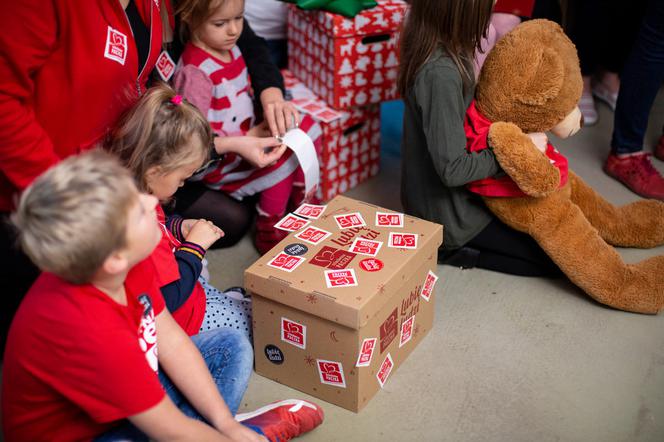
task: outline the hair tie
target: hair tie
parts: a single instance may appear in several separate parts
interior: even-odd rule
[[[182,103],[183,97],[180,95],[176,95],[172,97],[170,101],[174,104],[176,105],[180,105]]]

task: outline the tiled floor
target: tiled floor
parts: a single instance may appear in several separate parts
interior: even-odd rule
[[[318,429],[300,440],[312,441],[664,441],[664,316],[643,316],[612,310],[596,304],[566,280],[515,277],[479,270],[462,270],[440,265],[435,328],[359,415],[323,402],[327,421]],[[600,122],[568,140],[557,143],[575,171],[612,202],[622,204],[639,198],[604,174],[600,167],[607,153],[613,114],[600,104]],[[399,158],[390,147],[383,152],[381,175],[349,192],[348,196],[399,210]],[[247,237],[236,248],[210,253],[212,280],[219,287],[241,284],[243,270],[258,257]],[[277,399],[308,396],[254,374],[243,404],[244,411]],[[651,149],[664,121],[664,94],[660,94],[652,114],[647,144]],[[664,253],[664,246],[653,250],[620,250],[621,255],[629,262]],[[655,161],[656,168],[664,172],[664,163]],[[393,147],[397,140],[388,140]]]

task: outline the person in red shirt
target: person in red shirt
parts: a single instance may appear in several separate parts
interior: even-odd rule
[[[169,439],[266,441],[260,433],[286,426],[293,434],[313,427],[317,416],[323,416],[313,404],[305,403],[292,416],[294,421],[277,420],[289,411],[282,404],[240,425],[233,417],[247,384],[252,364],[252,348],[242,334],[228,329],[202,334],[198,340],[190,340],[165,309],[150,254],[162,237],[156,214],[157,198],[138,192],[128,172],[110,155],[95,151],[69,158],[40,176],[23,194],[13,220],[19,231],[21,246],[43,272],[22,302],[11,328],[4,359],[2,409],[4,438],[8,441],[41,440],[162,440]],[[223,377],[213,379],[210,373],[224,373]]]

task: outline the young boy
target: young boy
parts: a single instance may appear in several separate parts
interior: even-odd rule
[[[18,227],[21,246],[43,273],[28,292],[12,323],[4,359],[2,409],[6,441],[41,440],[219,440],[266,441],[264,434],[273,440],[287,440],[320,424],[323,410],[305,401],[285,401],[267,406],[267,412],[254,414],[241,425],[233,418],[247,385],[252,365],[252,348],[244,336],[233,329],[219,329],[189,338],[165,309],[149,256],[162,236],[155,212],[157,198],[138,192],[128,172],[106,153],[95,151],[67,159],[43,174],[24,192],[12,222]]]

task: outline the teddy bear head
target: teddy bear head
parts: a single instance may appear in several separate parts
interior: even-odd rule
[[[476,92],[476,103],[479,111],[492,122],[510,122],[516,124],[525,133],[550,131],[563,138],[574,134],[582,126],[582,116],[577,106],[582,90],[582,80],[576,48],[557,23],[546,20],[530,20],[518,26],[498,41],[485,60],[478,82]]]

